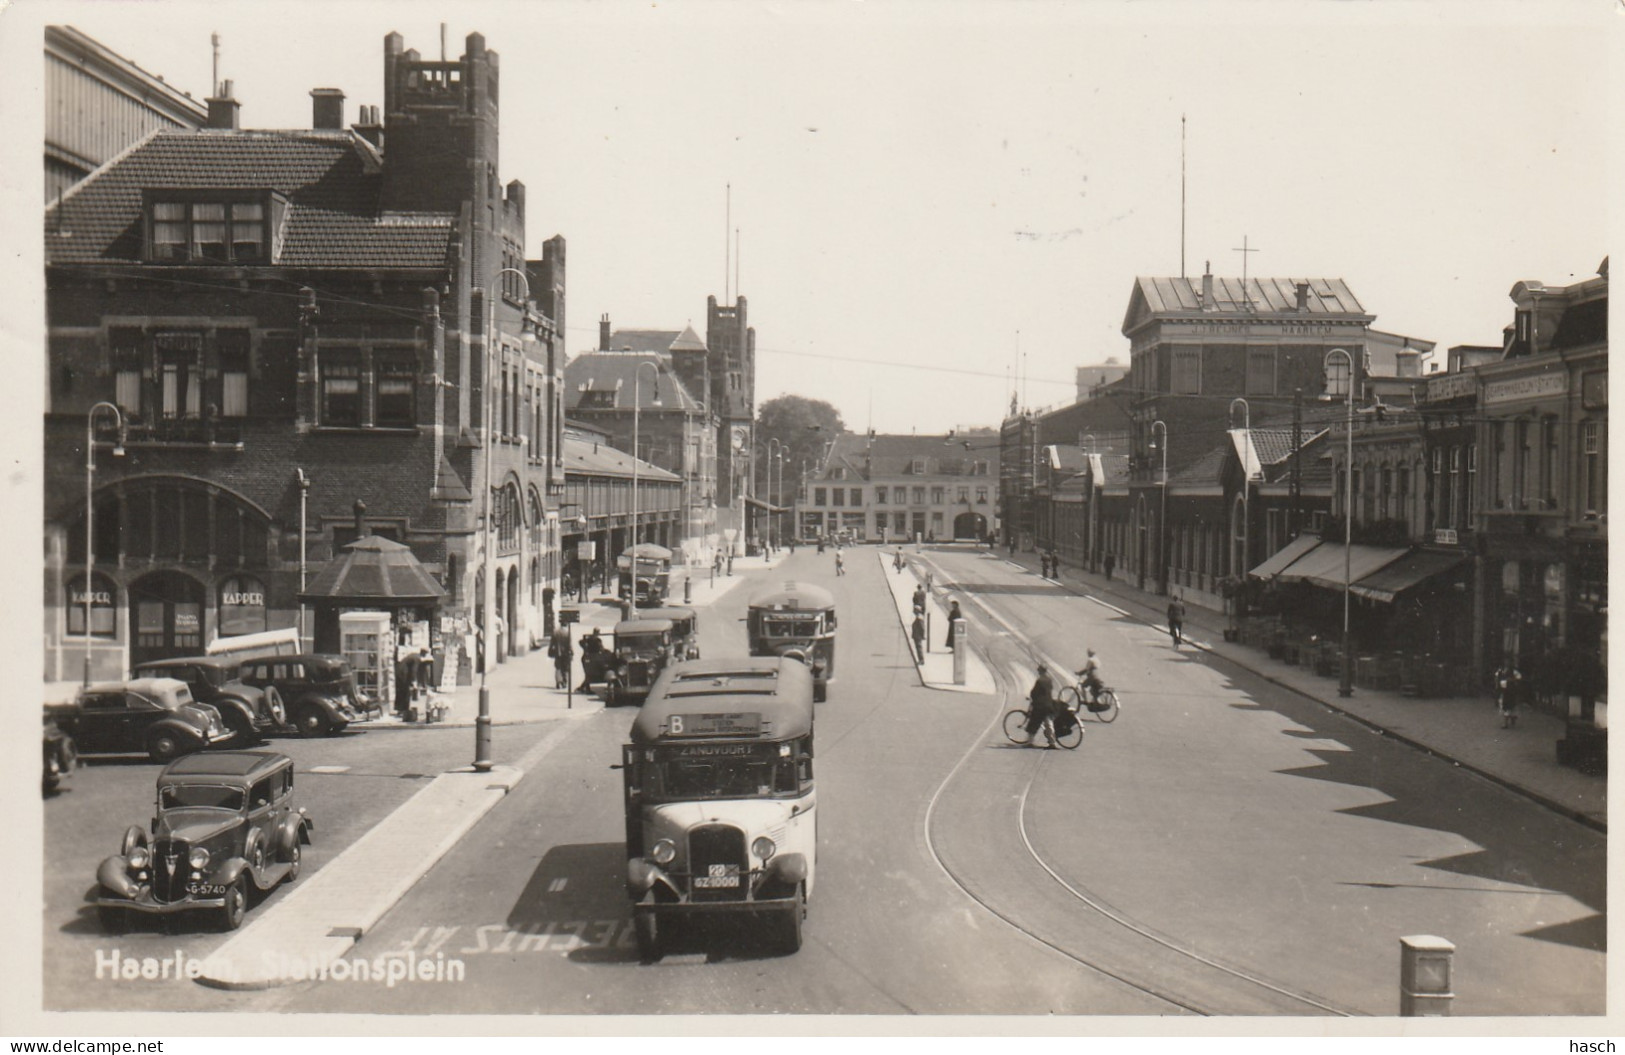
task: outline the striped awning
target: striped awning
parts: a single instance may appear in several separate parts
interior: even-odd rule
[[[1303,534],[1290,541],[1287,545],[1249,572],[1249,576],[1260,579],[1272,579],[1289,566],[1315,549],[1321,543],[1321,539],[1316,535]]]

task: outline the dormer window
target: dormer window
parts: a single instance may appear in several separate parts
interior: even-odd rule
[[[220,264],[267,263],[267,211],[263,200],[223,199],[213,195],[197,199],[166,193],[161,197],[149,193],[150,260],[162,263]]]

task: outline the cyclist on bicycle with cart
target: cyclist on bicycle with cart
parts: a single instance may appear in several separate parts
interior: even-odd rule
[[[1076,720],[1067,708],[1056,700],[1053,680],[1044,666],[1037,667],[1037,678],[1029,695],[1029,710],[1026,728],[1029,738],[1035,736],[1040,728],[1044,728],[1049,747],[1056,747],[1056,738],[1067,734]]]

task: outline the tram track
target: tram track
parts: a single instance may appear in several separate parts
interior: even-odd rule
[[[1051,766],[1076,761],[1069,752],[1043,752],[1020,776],[1020,789],[1009,822],[1018,833],[1024,863],[1037,868],[1041,893],[1031,899],[1048,905],[1043,926],[1022,918],[1027,902],[1008,904],[1020,895],[999,896],[997,886],[978,883],[965,864],[955,865],[934,831],[943,800],[963,781],[970,762],[1002,736],[999,719],[1022,698],[1020,671],[1033,659],[1051,665],[1025,634],[971,591],[957,594],[975,614],[1001,627],[1005,636],[978,635],[990,645],[981,651],[998,684],[997,705],[990,719],[931,795],[922,825],[927,850],[947,878],[969,898],[1007,926],[1083,968],[1149,999],[1152,1005],[1145,1013],[1184,1013],[1205,1016],[1264,1015],[1311,1015],[1352,1016],[1360,1013],[1221,960],[1128,916],[1056,869],[1039,850],[1029,825],[1029,799]],[[949,579],[932,561],[939,582]]]

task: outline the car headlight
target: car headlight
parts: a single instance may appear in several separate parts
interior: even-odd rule
[[[676,848],[672,840],[663,838],[657,841],[651,849],[650,856],[656,863],[664,866],[671,863],[675,859],[676,853]]]
[[[144,847],[135,847],[128,856],[127,863],[130,870],[134,871],[146,868],[150,860],[148,852]]]
[[[766,836],[759,836],[752,842],[752,850],[755,855],[765,862],[771,858],[776,851],[776,845],[772,839]]]
[[[190,853],[188,859],[189,866],[194,869],[200,870],[208,864],[210,857],[208,850],[202,847],[196,847]]]

